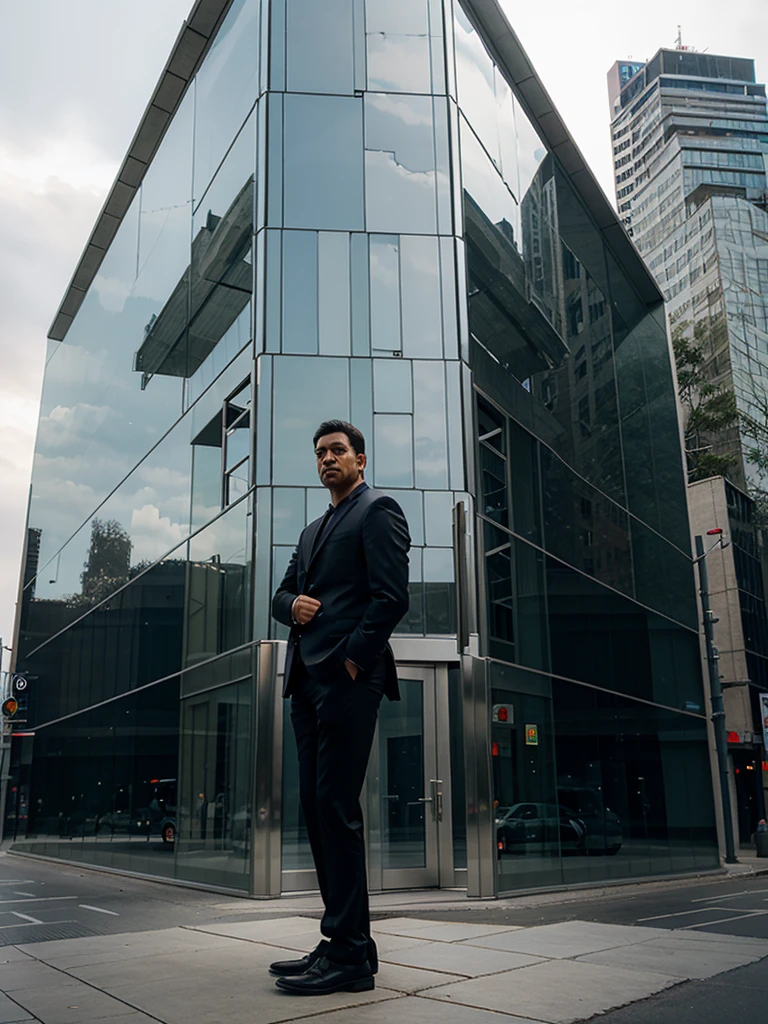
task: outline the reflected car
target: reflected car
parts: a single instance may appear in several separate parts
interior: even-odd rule
[[[499,855],[505,853],[526,852],[527,846],[532,845],[549,852],[564,851],[579,852],[585,850],[586,830],[582,822],[554,804],[523,802],[507,807],[496,808],[496,826],[497,848]]]
[[[594,855],[617,855],[623,843],[623,829],[618,815],[605,806],[600,791],[590,787],[558,786],[557,793],[560,806],[566,814],[572,816],[582,823],[586,831],[585,842],[585,852]]]

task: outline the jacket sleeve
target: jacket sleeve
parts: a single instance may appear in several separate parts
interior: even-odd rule
[[[275,593],[272,602],[272,615],[279,622],[289,627],[293,626],[292,609],[293,604],[298,594],[298,575],[297,571],[298,557],[298,546],[292,555],[283,579]]]
[[[386,495],[372,504],[363,521],[362,534],[371,599],[362,619],[350,636],[345,649],[345,656],[364,671],[368,671],[384,649],[393,631],[408,608],[408,554],[410,539],[407,523],[400,506]]]

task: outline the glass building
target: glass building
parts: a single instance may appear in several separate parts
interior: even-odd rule
[[[692,482],[689,502],[693,532],[704,535],[711,526],[725,526],[733,544],[723,555],[723,572],[713,590],[713,608],[720,621],[713,627],[723,682],[733,788],[734,830],[741,843],[750,846],[758,821],[765,816],[768,766],[760,699],[768,690],[768,620],[765,597],[768,586],[768,535],[764,508],[768,477],[750,451],[762,447],[768,397],[768,263],[764,249],[768,231],[768,110],[765,85],[756,81],[754,60],[664,48],[631,75],[621,76],[627,62],[617,62],[609,73],[616,196],[621,217],[664,293],[672,329],[700,348],[704,378],[735,396],[738,421],[701,439],[716,453],[732,459],[725,476]]]
[[[298,799],[295,749],[279,693],[286,635],[269,617],[269,602],[299,533],[328,503],[315,475],[312,432],[324,417],[350,418],[369,439],[369,482],[394,494],[408,516],[412,537],[410,607],[394,638],[404,700],[383,706],[364,796],[372,889],[463,885],[470,895],[711,868],[718,865],[683,465],[662,296],[572,142],[495,0],[199,0],[183,29],[51,328],[29,514],[30,556],[20,608],[18,669],[29,677],[26,719],[14,742],[14,781],[5,819],[16,849],[260,895],[315,887]]]

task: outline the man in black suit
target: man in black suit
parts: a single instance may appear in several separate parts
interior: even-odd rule
[[[407,609],[409,531],[402,510],[390,496],[368,487],[363,478],[366,462],[364,437],[353,425],[335,419],[321,424],[313,438],[318,472],[332,499],[327,512],[304,529],[272,604],[273,617],[291,627],[285,667],[283,696],[291,698],[291,717],[298,747],[300,798],[325,909],[320,929],[324,938],[314,950],[299,960],[276,962],[269,967],[279,989],[304,995],[373,989],[378,960],[370,929],[362,813],[359,801],[382,696],[399,701],[396,667],[388,640]]]

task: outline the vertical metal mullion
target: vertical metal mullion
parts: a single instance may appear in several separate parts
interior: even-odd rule
[[[254,647],[253,666],[255,696],[253,721],[252,808],[251,832],[252,836],[250,887],[251,895],[276,896],[281,894],[282,856],[281,844],[282,800],[283,713],[281,697],[277,690],[278,644],[274,642],[262,642]]]

